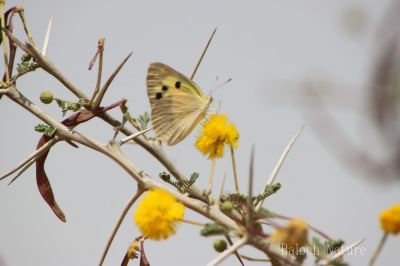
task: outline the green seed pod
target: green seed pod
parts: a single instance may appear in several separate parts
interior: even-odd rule
[[[227,249],[227,242],[225,240],[221,239],[218,239],[213,242],[214,249],[218,252],[222,252]]]
[[[224,201],[221,205],[221,210],[224,212],[228,212],[232,211],[233,207],[234,207],[231,201]]]
[[[53,93],[49,91],[43,91],[40,95],[40,99],[42,103],[47,104],[49,104],[53,101],[54,97]]]

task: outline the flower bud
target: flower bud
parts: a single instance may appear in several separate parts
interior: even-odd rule
[[[227,242],[225,240],[221,239],[218,239],[213,242],[214,249],[218,252],[222,252],[227,249]]]
[[[234,207],[231,201],[227,200],[228,201],[224,201],[221,205],[221,210],[224,212],[228,212],[232,211],[233,207]]]
[[[50,104],[53,101],[54,97],[53,93],[50,91],[43,91],[40,95],[40,99],[42,103],[46,104]]]

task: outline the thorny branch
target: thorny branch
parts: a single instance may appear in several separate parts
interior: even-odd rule
[[[48,58],[39,53],[28,43],[25,45],[9,32],[5,31],[10,40],[27,53],[47,72],[54,77],[76,96],[83,99],[86,102],[90,101],[88,97],[62,74]],[[146,140],[142,137],[138,137],[134,141],[142,147],[158,160],[177,180],[186,180],[185,176],[180,172],[168,158],[159,145],[151,141]],[[104,114],[99,117],[114,127],[118,127],[121,126],[121,122],[105,112]],[[201,199],[206,202],[207,201],[200,191],[200,190],[193,186],[190,190],[192,196]],[[120,132],[128,136],[134,134],[134,133],[126,127],[121,127]]]
[[[127,136],[135,135],[135,142],[147,151],[154,157],[179,181],[187,181],[186,177],[178,170],[167,156],[158,142],[144,138],[126,127],[121,125],[120,121],[105,112],[99,112],[101,102],[111,83],[132,54],[128,55],[107,80],[100,91],[103,59],[103,44],[99,46],[100,53],[99,72],[96,87],[96,93],[90,98],[86,95],[66,77],[56,67],[44,53],[39,53],[25,19],[23,8],[20,8],[20,16],[30,43],[24,43],[15,37],[12,32],[4,26],[4,1],[0,0],[1,24],[1,32],[4,49],[4,60],[6,67],[5,79],[0,84],[0,94],[7,97],[54,129],[55,135],[47,142],[12,170],[0,177],[0,180],[14,173],[20,169],[24,170],[59,141],[65,141],[71,143],[75,142],[103,154],[115,162],[131,176],[138,185],[139,189],[124,209],[109,239],[101,258],[100,265],[102,264],[113,239],[121,223],[129,209],[145,190],[159,188],[167,190],[188,208],[208,218],[225,229],[235,237],[240,237],[237,241],[208,264],[212,266],[219,263],[232,253],[236,253],[239,248],[245,245],[250,245],[263,252],[271,259],[272,265],[277,266],[288,265],[297,266],[301,265],[293,260],[291,256],[282,254],[271,248],[271,244],[264,233],[256,231],[252,222],[261,204],[253,210],[252,166],[252,158],[250,172],[249,194],[246,200],[246,219],[240,221],[241,215],[235,210],[228,214],[221,210],[219,202],[222,196],[223,183],[216,200],[205,196],[197,186],[191,186],[188,192],[184,194],[165,186],[161,182],[147,174],[124,155],[121,149],[122,142],[112,140],[105,144],[82,134],[73,128],[77,125],[63,124],[47,114],[21,93],[16,84],[16,80],[21,76],[20,73],[11,78],[8,64],[8,55],[6,41],[9,41],[29,55],[37,65],[60,82],[72,93],[84,102],[84,108],[106,122]],[[286,149],[269,182],[273,182],[283,161],[299,133],[298,132]],[[194,75],[205,53],[204,51],[192,75]],[[215,33],[215,29],[207,44],[206,49]],[[45,47],[47,47],[48,38],[46,38]]]

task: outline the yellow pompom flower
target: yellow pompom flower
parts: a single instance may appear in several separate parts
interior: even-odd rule
[[[238,148],[238,143],[239,133],[234,124],[228,122],[227,116],[224,114],[221,115],[217,114],[213,114],[202,126],[202,131],[196,142],[196,147],[202,154],[207,155],[209,159],[219,158],[223,157],[224,150],[224,146],[227,145],[231,146],[233,148]]]
[[[380,223],[382,230],[386,233],[396,234],[400,233],[400,204],[395,204],[395,205],[381,212],[380,217]]]
[[[276,230],[275,231],[270,238],[271,243],[279,244],[283,247],[293,250],[296,250],[304,246],[308,243],[308,227],[306,223],[300,219],[293,219],[287,223],[285,226]]]
[[[176,200],[176,198],[169,192],[163,189],[154,189],[149,191],[138,205],[134,214],[134,220],[144,237],[155,240],[166,239],[171,235],[175,234],[177,223],[183,219],[184,215],[184,205]]]

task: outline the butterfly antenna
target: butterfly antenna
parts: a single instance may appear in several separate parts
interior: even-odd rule
[[[208,49],[211,42],[216,32],[217,28],[215,28],[205,47],[195,67],[195,68],[192,73],[190,77],[190,79],[194,80],[193,79],[202,61],[205,54]]]
[[[218,89],[222,87],[228,83],[232,81],[232,79],[230,78],[224,82],[223,83],[219,85],[215,88],[210,91],[209,95],[211,95],[217,91]],[[217,76],[217,78],[216,81],[218,78]]]

